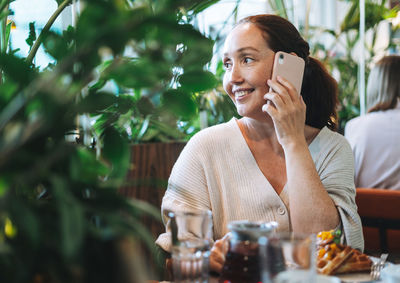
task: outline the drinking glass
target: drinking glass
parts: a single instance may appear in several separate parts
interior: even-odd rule
[[[212,237],[212,216],[211,211],[207,210],[205,211],[184,211],[170,212],[169,216],[171,220],[172,244],[172,267],[174,282],[185,283],[183,282],[200,283],[208,282],[209,274],[209,260]]]
[[[276,283],[311,283],[315,282],[316,274],[316,236],[312,234],[304,234],[284,233],[276,233],[268,237],[259,238],[261,265],[262,263],[261,272],[262,282],[267,283],[271,282]]]

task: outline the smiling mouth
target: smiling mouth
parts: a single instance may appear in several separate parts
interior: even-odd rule
[[[238,99],[243,97],[252,92],[253,91],[252,89],[250,90],[236,91],[235,94],[235,99]]]

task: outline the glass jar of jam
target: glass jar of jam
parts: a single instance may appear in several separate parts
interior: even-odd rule
[[[262,282],[261,278],[260,261],[259,239],[261,238],[266,239],[277,226],[277,222],[268,222],[264,223],[244,221],[234,221],[227,224],[230,231],[229,238],[229,247],[225,258],[225,262],[219,280],[220,283],[257,283]]]

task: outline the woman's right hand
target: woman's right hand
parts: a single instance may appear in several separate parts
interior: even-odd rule
[[[221,273],[223,266],[225,262],[225,256],[227,253],[229,245],[228,241],[228,237],[229,233],[222,238],[216,241],[215,242],[211,250],[210,259],[210,267],[211,271],[215,271],[216,272]]]

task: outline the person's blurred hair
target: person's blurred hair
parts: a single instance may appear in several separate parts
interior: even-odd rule
[[[396,55],[392,55],[384,57],[378,61],[371,71],[368,79],[367,90],[367,102],[368,112],[381,111],[395,108],[400,97],[400,56]]]
[[[338,95],[337,83],[334,78],[330,75],[322,64],[316,59],[309,56],[309,45],[301,36],[295,26],[285,19],[276,15],[264,14],[251,16],[241,19],[238,24],[245,23],[250,23],[254,24],[261,30],[268,45],[274,52],[283,51],[288,53],[293,52],[305,60],[306,63],[301,92],[303,99],[307,107],[306,114],[306,124],[313,127],[321,129],[325,126],[333,130],[337,130],[337,113],[336,109],[338,104]]]

